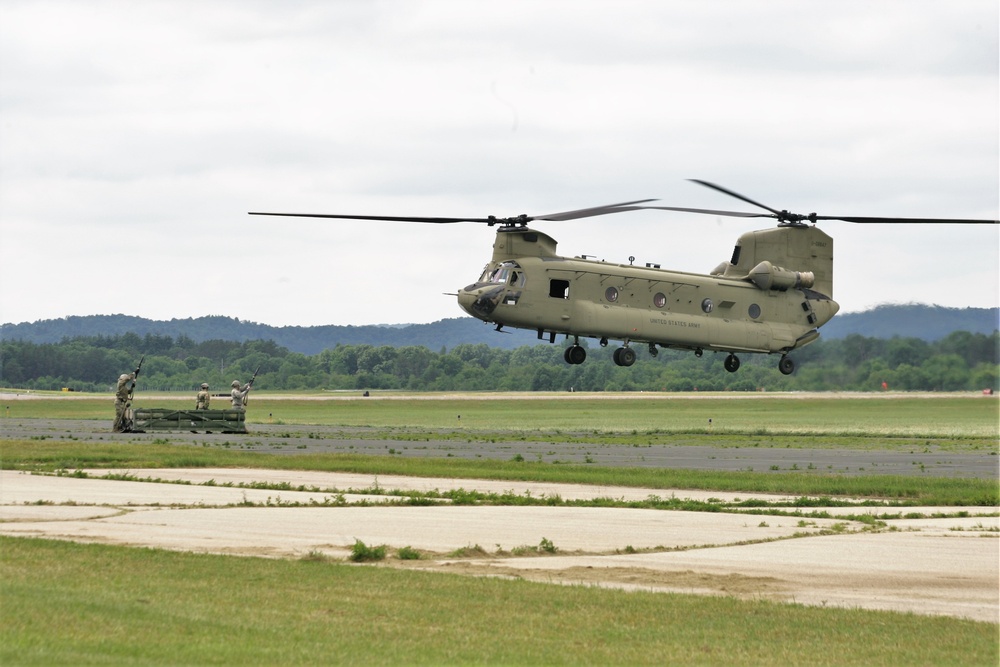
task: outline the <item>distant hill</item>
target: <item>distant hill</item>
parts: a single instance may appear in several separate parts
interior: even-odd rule
[[[914,337],[927,341],[939,340],[956,331],[964,331],[989,335],[1000,328],[1000,308],[948,308],[934,305],[906,304],[902,305],[882,305],[867,311],[855,313],[839,314],[821,329],[823,338],[838,339],[854,334],[877,338]]]
[[[315,354],[339,344],[369,344],[377,346],[423,346],[434,351],[449,349],[464,343],[486,343],[492,346],[510,349],[539,342],[534,332],[518,330],[498,334],[492,326],[470,318],[451,318],[428,324],[339,326],[335,325],[278,327],[221,316],[211,316],[163,321],[124,315],[91,315],[16,324],[0,324],[0,337],[4,340],[22,340],[37,343],[55,343],[69,337],[112,336],[133,333],[143,337],[147,335],[179,337],[185,336],[197,342],[212,340],[246,341],[251,340],[270,340],[287,349],[309,355]]]
[[[133,334],[177,337],[185,336],[197,342],[208,340],[272,340],[279,345],[293,351],[311,355],[340,344],[369,344],[377,346],[423,346],[435,351],[452,348],[463,343],[485,343],[491,346],[510,349],[538,343],[537,335],[532,331],[514,330],[498,333],[490,326],[469,317],[445,319],[429,324],[339,326],[334,325],[278,327],[221,316],[214,316],[160,321],[125,315],[70,316],[70,317],[26,323],[0,325],[0,338],[7,340],[23,340],[38,343],[55,343],[69,337]],[[916,337],[928,341],[940,340],[956,330],[990,335],[1000,327],[1000,309],[969,308],[961,309],[916,304],[880,306],[868,311],[838,315],[821,330],[824,338],[835,339],[854,334],[877,338]]]

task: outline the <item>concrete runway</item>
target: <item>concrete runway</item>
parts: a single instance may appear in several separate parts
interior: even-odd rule
[[[240,469],[123,470],[138,479],[183,480],[191,484],[47,476],[0,471],[0,534],[251,556],[292,558],[321,553],[344,559],[357,539],[370,546],[413,547],[426,555],[420,561],[385,560],[391,566],[469,574],[520,577],[539,581],[778,600],[812,605],[894,610],[1000,622],[1000,521],[994,508],[828,508],[831,515],[851,513],[945,515],[941,518],[885,519],[887,527],[872,532],[865,523],[838,519],[767,516],[733,512],[703,512],[549,506],[391,506],[389,491],[461,489],[570,498],[645,498],[651,495],[696,499],[773,498],[740,494],[588,486]],[[316,491],[277,491],[218,486],[254,482],[283,483]],[[545,539],[557,548],[555,554],[511,556],[522,547],[538,547]],[[456,557],[454,551],[480,546],[479,557]],[[98,477],[107,471],[87,471]]]

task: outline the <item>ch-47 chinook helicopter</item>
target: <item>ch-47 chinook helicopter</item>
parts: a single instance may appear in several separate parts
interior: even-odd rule
[[[856,223],[907,223],[998,224],[997,220],[974,220],[800,215],[774,209],[712,183],[693,181],[765,210],[765,214],[649,205],[653,198],[538,216],[459,218],[250,212],[259,215],[439,223],[474,222],[498,227],[492,257],[478,280],[457,291],[458,303],[465,312],[500,329],[505,327],[536,330],[539,338],[554,342],[559,334],[574,338],[563,354],[567,364],[582,364],[586,358],[586,348],[579,344],[581,338],[595,338],[605,347],[611,339],[623,341],[612,356],[617,366],[631,366],[637,358],[633,345],[644,344],[654,357],[660,348],[689,349],[700,357],[705,350],[728,353],[724,365],[730,373],[740,369],[739,353],[780,354],[779,372],[790,375],[796,367],[788,353],[818,339],[819,329],[840,310],[833,298],[833,239],[814,225],[819,220],[838,220]],[[557,243],[551,236],[527,226],[534,221],[562,221],[643,209],[664,210],[737,217],[777,219],[777,227],[745,233],[739,237],[732,256],[707,275],[664,269],[657,265],[636,266],[555,254]]]

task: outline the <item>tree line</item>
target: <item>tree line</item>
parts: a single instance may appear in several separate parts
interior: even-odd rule
[[[631,368],[618,367],[612,360],[613,347],[590,346],[586,363],[572,366],[563,361],[564,344],[540,344],[508,350],[482,344],[463,344],[436,352],[424,346],[339,345],[314,355],[295,353],[270,341],[195,341],[185,336],[127,334],[68,338],[58,343],[0,342],[0,387],[43,390],[109,391],[121,373],[130,372],[144,355],[138,390],[194,391],[203,381],[224,393],[234,378],[246,382],[259,367],[255,388],[278,390],[544,391],[877,391],[883,389],[922,391],[1000,390],[1000,336],[957,331],[936,342],[900,337],[884,339],[852,335],[842,339],[820,341],[793,353],[798,370],[788,377],[777,371],[777,355],[743,355],[740,371],[731,374],[723,369],[724,354],[705,353],[701,359],[689,352],[662,350],[654,357],[643,347],[637,347],[638,360]]]

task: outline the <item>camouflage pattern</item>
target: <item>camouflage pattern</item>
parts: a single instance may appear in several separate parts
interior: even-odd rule
[[[198,392],[196,402],[196,410],[205,410],[209,409],[210,399],[210,395],[208,389],[204,388]]]
[[[232,409],[240,410],[244,410],[250,388],[249,386],[241,386],[238,380],[234,380],[232,384],[233,388],[231,393],[232,405]]]
[[[129,400],[130,382],[136,377],[133,372],[128,374],[123,374],[118,378],[115,401],[115,418],[113,428],[114,432],[123,432],[126,419],[126,410]]]

